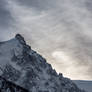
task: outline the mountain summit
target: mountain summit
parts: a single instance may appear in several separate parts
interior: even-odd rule
[[[52,70],[52,66],[46,62],[45,58],[44,58],[36,52],[34,50],[33,51],[29,45],[27,45],[23,37],[19,34],[17,34],[14,38],[8,41],[4,42],[0,42],[0,76],[1,76],[7,80],[20,86],[24,88],[29,90],[29,92],[86,92],[82,90],[81,90],[69,79],[68,78],[64,78],[62,74],[57,74],[57,73],[53,68]]]

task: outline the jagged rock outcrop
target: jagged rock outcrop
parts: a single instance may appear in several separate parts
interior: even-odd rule
[[[29,90],[31,92],[86,92],[84,91],[79,89],[70,79],[66,78],[64,78],[62,74],[57,74],[55,70],[51,68],[53,67],[45,61],[47,60],[44,58],[36,52],[32,50],[30,46],[27,45],[23,37],[19,34],[17,34],[15,38],[5,42],[0,43],[0,70],[1,68],[0,76],[1,76],[10,81],[24,88]]]
[[[27,92],[29,91],[21,87],[10,82],[0,76],[0,92]]]

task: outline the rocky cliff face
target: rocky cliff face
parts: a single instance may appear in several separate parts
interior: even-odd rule
[[[27,92],[29,91],[25,89],[14,84],[8,81],[0,76],[0,92]]]
[[[30,46],[27,45],[24,39],[21,35],[17,34],[14,39],[8,40],[10,41],[2,42],[0,44],[0,76],[1,76],[10,81],[18,85],[19,85],[24,88],[29,90],[31,92],[84,92],[84,91],[79,89],[70,79],[66,78],[64,78],[62,74],[57,74],[55,70],[53,70],[51,65],[47,63],[45,59],[40,55],[36,52],[32,50]]]

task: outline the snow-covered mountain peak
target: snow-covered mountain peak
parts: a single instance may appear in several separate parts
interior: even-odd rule
[[[0,43],[0,60],[1,62],[0,63],[1,66],[2,64],[6,64],[7,62],[12,61],[10,60],[12,58],[13,53],[15,53],[17,56],[18,54],[22,54],[23,46],[19,42],[17,39],[14,38],[14,39],[11,39],[11,40],[5,42],[2,42]],[[4,62],[4,63],[3,63]],[[5,63],[6,62],[6,63]]]
[[[27,45],[23,37],[19,34],[17,34],[14,39],[12,39],[8,41],[0,43],[0,71],[1,69],[0,76],[1,76],[10,81],[20,86],[29,90],[29,92],[84,92],[84,91],[79,89],[70,79],[66,78],[64,78],[62,74],[57,74],[55,70],[53,69],[51,65],[47,63],[45,58],[44,58],[35,51],[31,49],[31,47]]]
[[[5,42],[1,42],[0,45],[0,61],[12,61],[10,60],[14,54],[17,56],[22,56],[24,52],[25,49],[26,52],[31,50],[30,46],[26,45],[26,43],[23,37],[19,34],[18,34],[15,36],[16,37],[10,40]],[[5,60],[1,60],[3,59],[7,59]],[[5,57],[6,58],[4,58],[4,57]]]
[[[2,74],[2,71],[7,64],[11,65],[15,68],[20,69],[18,68],[19,66],[15,64],[17,63],[13,62],[11,62],[15,59],[14,56],[18,58],[18,57],[21,58],[23,57],[24,53],[30,52],[31,50],[30,46],[26,45],[26,42],[25,42],[23,37],[19,34],[18,34],[15,36],[16,37],[8,41],[2,42],[0,42],[0,74]]]

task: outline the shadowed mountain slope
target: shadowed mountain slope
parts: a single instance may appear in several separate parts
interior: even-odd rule
[[[53,70],[51,65],[47,63],[46,59],[45,59],[40,55],[38,53],[31,49],[31,47],[27,45],[23,37],[19,34],[17,34],[14,38],[10,40],[5,42],[1,42],[0,45],[0,76],[1,76],[6,79],[24,88],[29,90],[29,92],[86,92],[82,90],[81,90],[69,79],[68,78],[64,78],[62,74],[57,74],[57,73],[54,69]]]

